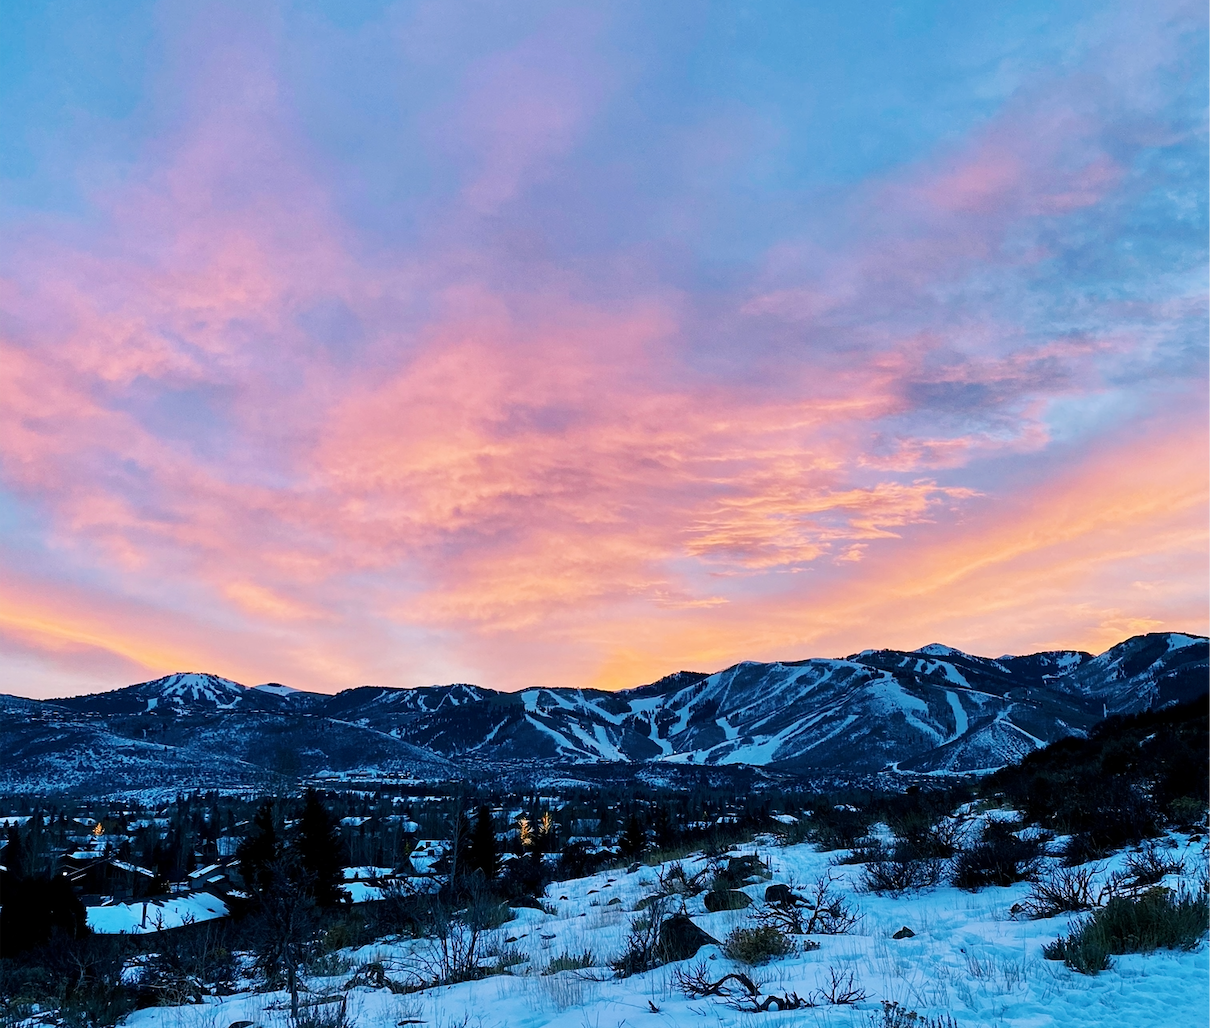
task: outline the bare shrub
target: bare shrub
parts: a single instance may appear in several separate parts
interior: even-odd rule
[[[741,989],[743,994],[750,996],[760,995],[760,985],[744,972],[729,973],[712,982],[708,964],[702,960],[688,968],[677,968],[673,974],[673,983],[680,992],[692,998],[708,996],[729,997]]]
[[[1138,852],[1130,854],[1126,859],[1124,868],[1126,879],[1131,889],[1142,889],[1157,885],[1169,874],[1182,874],[1186,868],[1183,860],[1175,859],[1169,854],[1162,852],[1153,844],[1149,843]]]
[[[702,961],[687,970],[679,969],[674,973],[673,980],[677,988],[684,994],[693,998],[712,996],[725,999],[737,1009],[750,1013],[765,1012],[772,1010],[795,1010],[818,1005],[809,997],[805,999],[792,992],[782,995],[770,994],[762,997],[762,985],[743,972],[729,973],[714,981],[710,978],[708,966]]]
[[[900,859],[948,859],[958,851],[966,831],[967,824],[964,819],[952,818],[937,810],[912,810],[889,816],[888,823],[896,838],[895,848]]]
[[[610,963],[616,973],[623,977],[643,972],[659,965],[660,961],[658,952],[661,928],[668,905],[667,897],[657,897],[643,913],[631,920],[624,953]]]
[[[829,966],[829,983],[817,990],[814,995],[830,1005],[853,1005],[864,1000],[868,994],[855,981],[855,975],[853,971],[843,972]]]
[[[417,977],[423,986],[454,984],[486,977],[487,971],[480,962],[484,955],[485,930],[477,923],[468,923],[458,917],[449,918],[439,917],[433,925],[433,937],[418,955]]]
[[[674,861],[661,870],[657,870],[657,876],[660,886],[660,891],[666,894],[685,895],[696,895],[705,889],[707,880],[715,873],[715,867],[708,865],[695,873],[689,873],[681,861]]]
[[[833,935],[849,933],[859,922],[862,916],[844,898],[835,892],[833,887],[837,879],[830,871],[817,879],[811,892],[805,897],[797,895],[792,888],[788,901],[768,903],[756,913],[755,919],[759,925],[773,928],[785,934],[793,935],[812,934]]]
[[[673,976],[673,981],[678,990],[692,998],[711,996],[727,1000],[736,1009],[751,1013],[804,1009],[825,1005],[853,1005],[865,999],[867,994],[856,982],[854,972],[841,972],[829,966],[829,982],[803,998],[793,992],[763,995],[763,983],[742,972],[729,973],[713,981],[706,962],[699,962],[687,969],[677,969]]]
[[[1010,825],[1000,822],[990,822],[984,829],[979,841],[959,853],[953,864],[951,879],[956,887],[973,891],[986,886],[1005,886],[1034,877],[1038,871],[1041,848],[1039,841],[1033,838],[1022,839],[1015,835]]]
[[[923,859],[888,859],[867,864],[863,873],[861,884],[866,891],[881,895],[899,896],[937,886],[941,881],[944,871],[944,863],[938,858]]]
[[[891,851],[879,837],[866,837],[858,840],[853,849],[847,853],[833,859],[833,863],[843,865],[873,863],[891,859]]]
[[[1092,909],[1100,898],[1094,895],[1095,876],[1101,870],[1092,866],[1074,868],[1057,868],[1033,882],[1030,893],[1019,908],[1032,920],[1053,917],[1063,913],[1076,912]]]
[[[382,962],[374,961],[360,967],[344,986],[346,992],[354,988],[363,987],[374,989],[386,989],[396,995],[409,993],[423,987],[424,982],[418,982],[407,984],[396,981],[388,976]]]

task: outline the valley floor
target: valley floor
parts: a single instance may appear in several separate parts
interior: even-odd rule
[[[1088,977],[1042,957],[1043,944],[1066,932],[1070,917],[1022,921],[1009,913],[1029,892],[1028,884],[966,892],[947,886],[898,899],[859,892],[860,865],[831,866],[834,856],[803,845],[783,847],[749,846],[732,852],[757,852],[773,869],[773,881],[808,886],[829,872],[836,877],[835,889],[860,910],[863,919],[849,935],[815,936],[820,948],[794,954],[753,969],[730,962],[717,945],[702,947],[696,958],[623,979],[613,978],[607,963],[623,950],[635,904],[657,889],[657,869],[645,866],[632,874],[616,871],[551,885],[546,894],[554,914],[527,908],[494,933],[494,946],[519,961],[505,974],[404,995],[361,987],[347,990],[347,1016],[356,1028],[392,1028],[416,1023],[427,1028],[665,1028],[672,1026],[884,1025],[883,1000],[930,1018],[949,1014],[959,1027],[1126,1026],[1133,1028],[1196,1028],[1210,1023],[1210,965],[1205,941],[1195,951],[1116,956],[1110,970]],[[687,998],[676,987],[676,971],[701,962],[715,980],[731,970],[746,970],[770,992],[808,994],[828,985],[832,971],[849,974],[865,998],[851,1006],[823,1006],[786,1012],[746,1013],[717,998]],[[285,995],[247,993],[188,1007],[143,1009],[128,1017],[127,1028],[225,1028],[241,1020],[269,1028],[287,1028]],[[373,946],[339,952],[343,971],[379,961],[389,977],[402,981],[431,954],[432,940],[383,941]],[[686,901],[695,922],[717,939],[750,922],[753,909],[707,913],[701,894]],[[1167,838],[1174,857],[1184,858],[1190,886],[1205,869],[1205,844],[1174,833]],[[555,957],[592,952],[596,969],[543,974]],[[314,994],[339,993],[353,972],[309,981]],[[759,903],[768,882],[744,889]],[[891,938],[904,925],[916,933],[911,938]],[[1125,857],[1099,864],[1109,873]]]

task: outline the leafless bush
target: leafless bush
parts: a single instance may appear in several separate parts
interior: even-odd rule
[[[870,892],[895,896],[934,887],[940,883],[944,870],[944,863],[938,858],[923,859],[891,859],[867,864],[862,879],[862,887]]]
[[[1185,869],[1185,861],[1172,858],[1169,854],[1161,852],[1154,844],[1148,844],[1140,852],[1130,854],[1126,859],[1124,869],[1125,874],[1124,881],[1132,889],[1144,889],[1159,884],[1168,874],[1182,874]]]
[[[789,900],[768,903],[756,913],[755,919],[759,925],[774,928],[783,933],[793,935],[811,934],[833,935],[849,933],[862,917],[844,898],[836,894],[833,887],[837,879],[830,871],[817,879],[811,892],[804,897],[795,893],[792,886]]]
[[[710,978],[708,966],[702,961],[687,970],[679,969],[674,973],[673,980],[677,988],[684,994],[693,998],[712,996],[728,1000],[737,1009],[747,1012],[766,1012],[770,1010],[795,1010],[818,1005],[809,997],[805,999],[792,992],[781,995],[771,994],[762,996],[762,985],[743,972],[726,974],[714,982]]]
[[[374,989],[386,989],[397,995],[413,992],[422,987],[424,982],[417,982],[410,985],[396,981],[388,976],[382,963],[376,961],[365,964],[359,968],[344,986],[346,992],[354,988],[363,987]]]
[[[1022,880],[1031,880],[1036,876],[1041,865],[1041,843],[1037,836],[1019,837],[1009,822],[994,821],[985,824],[978,840],[958,853],[951,866],[950,879],[955,886],[972,891],[989,886],[1006,886]]]
[[[1169,874],[1180,874],[1185,872],[1185,862],[1160,851],[1154,844],[1149,844],[1140,851],[1128,855],[1122,870],[1110,874],[1098,896],[1095,905],[1102,906],[1115,897],[1136,898],[1157,885]]]
[[[729,973],[715,981],[711,981],[709,965],[705,962],[700,961],[688,968],[677,968],[673,975],[673,983],[681,993],[692,998],[710,996],[729,997],[741,989],[743,994],[750,996],[760,995],[760,985],[744,972]]]
[[[895,856],[901,859],[945,859],[953,856],[961,846],[968,829],[968,819],[948,816],[939,810],[916,810],[887,818],[896,839]]]
[[[631,920],[625,952],[610,964],[618,975],[627,976],[649,970],[660,963],[658,951],[660,931],[668,905],[668,897],[656,897],[646,911]]]
[[[849,933],[861,919],[861,914],[842,897],[835,894],[832,888],[836,880],[830,872],[817,879],[814,888],[814,892],[808,899],[806,905],[812,910],[804,928],[805,934],[816,934],[833,935]]]
[[[712,996],[724,999],[740,1010],[751,1013],[800,1009],[831,1005],[854,1005],[864,1000],[868,994],[856,983],[854,972],[842,972],[832,967],[828,967],[829,979],[827,984],[813,991],[805,999],[792,991],[780,996],[775,994],[762,995],[763,985],[742,972],[727,974],[716,980],[711,980],[708,967],[703,961],[686,970],[678,969],[674,975],[673,982],[681,992],[693,998]]]
[[[433,937],[419,953],[416,976],[424,986],[452,984],[479,979],[488,973],[480,964],[481,958],[485,956],[484,947],[486,932],[478,923],[468,923],[457,917],[450,918],[440,917],[434,922]]]
[[[1050,918],[1064,913],[1088,910],[1097,905],[1099,897],[1093,895],[1096,874],[1103,870],[1090,866],[1072,868],[1056,868],[1033,883],[1030,893],[1019,907],[1030,919]]]
[[[831,1005],[853,1005],[865,999],[867,995],[865,991],[856,984],[854,972],[843,972],[829,966],[829,984],[815,991],[814,995]]]
[[[717,870],[716,865],[708,865],[695,873],[688,872],[682,861],[674,861],[665,868],[656,872],[661,892],[666,894],[687,895],[696,895],[704,890],[707,881]]]
[[[841,865],[862,864],[891,859],[891,851],[880,838],[875,836],[859,839],[852,850],[845,854],[833,859],[833,863]]]

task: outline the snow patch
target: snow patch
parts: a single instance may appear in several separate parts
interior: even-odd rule
[[[946,690],[946,696],[947,700],[954,714],[955,720],[955,730],[953,738],[957,738],[963,735],[967,732],[969,725],[968,718],[959,698],[954,692]]]
[[[202,892],[181,896],[130,903],[88,907],[86,911],[88,927],[97,934],[111,934],[142,935],[216,919],[227,916],[228,910],[224,902],[211,894]]]

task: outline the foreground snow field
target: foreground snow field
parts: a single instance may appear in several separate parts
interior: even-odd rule
[[[357,1028],[391,1028],[414,1023],[436,1028],[622,1028],[666,1028],[673,1025],[882,1025],[884,999],[929,1017],[949,1014],[959,1026],[1130,1026],[1134,1028],[1194,1028],[1210,1023],[1210,965],[1205,942],[1196,951],[1114,956],[1112,969],[1090,978],[1042,957],[1042,945],[1067,931],[1069,916],[1034,921],[1015,919],[1009,910],[1030,892],[1027,883],[969,893],[948,886],[897,899],[859,892],[860,865],[831,866],[837,854],[819,853],[808,845],[737,848],[733,853],[758,853],[773,869],[773,881],[808,886],[828,872],[836,877],[835,889],[860,910],[863,918],[850,935],[812,937],[820,946],[752,969],[730,962],[717,945],[703,947],[694,959],[624,979],[612,978],[607,962],[622,951],[635,904],[657,890],[657,868],[610,872],[551,885],[545,893],[553,913],[524,908],[492,936],[496,947],[510,952],[511,973],[405,995],[359,987],[348,991],[347,1016]],[[786,1012],[746,1013],[716,998],[689,999],[676,988],[675,971],[703,961],[714,980],[731,970],[746,970],[773,992],[806,995],[828,983],[831,970],[850,973],[867,997],[853,1006],[825,1006]],[[284,994],[240,994],[197,1006],[138,1010],[127,1019],[128,1028],[225,1028],[240,1020],[271,1028],[285,1028],[288,1021]],[[379,961],[389,977],[403,982],[431,948],[431,940],[388,941],[339,954],[352,968]],[[720,941],[733,928],[750,923],[753,909],[706,913],[701,894],[686,901],[695,922]],[[1172,856],[1184,858],[1188,885],[1205,869],[1204,843],[1171,834]],[[543,974],[553,958],[592,952],[597,969]],[[352,975],[347,973],[309,981],[314,996],[337,993]],[[768,881],[744,889],[759,905]],[[1123,862],[1122,854],[1100,865],[1108,874]],[[916,933],[911,938],[891,938],[904,925]]]

